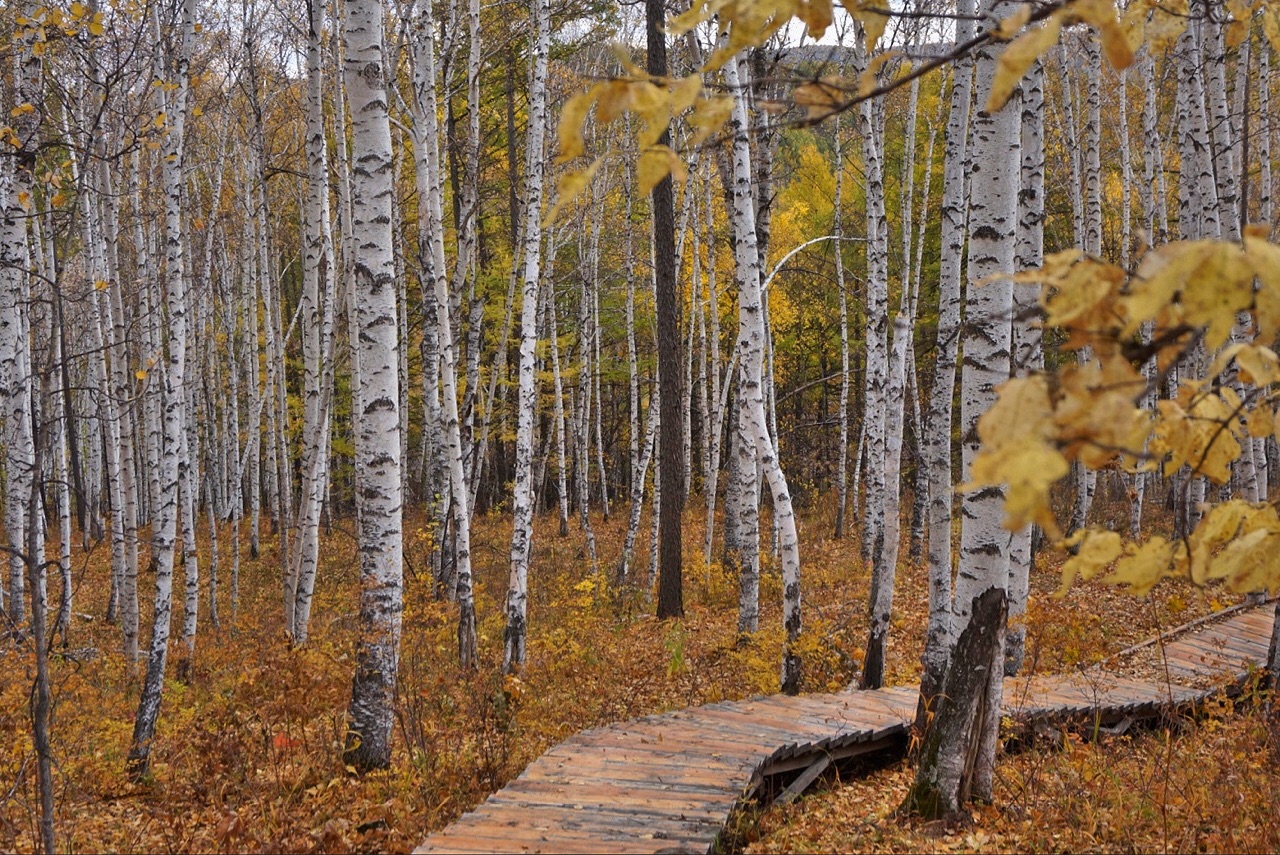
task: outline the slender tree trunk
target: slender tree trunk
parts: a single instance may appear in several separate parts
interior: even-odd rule
[[[680,617],[684,614],[682,572],[682,526],[685,464],[681,414],[683,361],[674,230],[674,192],[672,179],[668,174],[653,189],[651,198],[652,236],[656,262],[655,275],[657,325],[658,371],[661,403],[659,446],[662,503],[660,511],[660,550],[657,616],[661,619]],[[647,72],[660,78],[668,73],[664,0],[645,0]],[[670,145],[670,131],[665,129],[656,141],[660,145]]]
[[[179,486],[185,461],[181,458],[185,426],[186,349],[187,345],[186,255],[183,228],[183,200],[182,185],[185,123],[188,103],[190,50],[194,37],[196,0],[184,0],[168,74],[178,87],[163,105],[168,122],[162,167],[165,214],[165,260],[169,338],[161,385],[163,404],[160,471],[160,491],[152,533],[152,568],[156,582],[156,590],[152,638],[147,668],[125,771],[135,780],[146,774],[161,702],[166,668],[172,609],[172,581],[179,508]]]
[[[308,75],[306,224],[303,281],[304,409],[302,470],[298,542],[293,552],[293,591],[286,591],[286,600],[292,599],[293,624],[289,629],[295,644],[305,644],[309,634],[309,620],[318,567],[320,519],[328,480],[330,413],[333,390],[334,271],[328,184],[328,165],[323,110],[323,75],[320,38],[325,6],[323,0],[309,0],[307,66]]]
[[[506,605],[507,624],[504,636],[503,672],[519,671],[526,657],[528,560],[531,545],[534,504],[532,471],[533,435],[537,404],[535,369],[542,235],[542,205],[544,166],[544,142],[547,120],[547,68],[550,38],[550,0],[532,0],[533,33],[530,51],[530,69],[526,142],[526,178],[524,206],[523,274],[516,454],[513,505],[514,524],[510,556],[510,577]]]
[[[866,360],[864,421],[866,426],[866,451],[868,464],[865,473],[867,507],[876,509],[864,516],[864,540],[871,569],[870,630],[860,685],[864,688],[877,688],[882,680],[889,615],[884,603],[891,602],[894,567],[889,562],[896,562],[896,541],[890,546],[888,538],[889,517],[898,515],[896,504],[891,506],[887,488],[888,450],[887,446],[889,377],[888,235],[883,178],[883,125],[876,121],[876,111],[872,101],[864,101],[859,108],[865,188],[867,239],[866,251],[867,265],[865,313]]]
[[[839,115],[834,123],[834,156],[835,190],[833,205],[833,226],[836,284],[839,306],[841,352],[841,381],[838,408],[839,436],[837,471],[837,509],[833,535],[837,540],[844,536],[846,514],[849,502],[848,487],[849,406],[850,378],[849,316],[843,255],[843,182],[844,172],[843,151]]]
[[[435,24],[429,2],[419,4],[415,38],[416,147],[426,155],[417,167],[426,174],[426,200],[420,200],[420,218],[425,214],[425,236],[428,246],[423,250],[437,318],[435,335],[440,351],[439,375],[442,425],[444,434],[442,445],[448,475],[454,537],[455,582],[459,607],[458,645],[459,660],[464,669],[477,666],[477,645],[470,551],[470,496],[465,472],[457,387],[457,350],[449,310],[449,285],[446,271],[443,212],[443,176],[439,161],[434,33]],[[459,257],[456,262],[465,269],[467,258]],[[468,230],[473,225],[468,215]]]
[[[353,246],[355,326],[358,331],[359,389],[355,422],[356,464],[359,475],[357,502],[361,579],[360,626],[344,760],[362,771],[389,766],[402,613],[402,493],[399,431],[398,336],[391,229],[392,157],[386,86],[383,77],[382,4],[373,0],[346,0],[344,27],[346,46],[344,77],[351,108],[353,150],[360,154],[353,164],[351,237]]]
[[[1043,118],[1044,112],[1043,66],[1037,61],[1022,82],[1020,191],[1018,198],[1015,270],[1038,269],[1043,263],[1044,178]],[[1017,675],[1025,657],[1026,615],[1030,585],[1030,574],[1034,560],[1032,527],[1028,526],[1011,534],[1009,549],[1008,611],[1009,627],[1005,650],[1004,675]],[[1038,285],[1019,283],[1013,286],[1012,358],[1015,375],[1022,376],[1043,369],[1043,355],[1040,329],[1034,319],[1039,293]]]
[[[781,530],[780,540],[783,580],[783,622],[785,637],[780,679],[782,691],[793,694],[799,691],[801,661],[795,647],[801,629],[799,548],[794,514],[786,481],[776,456],[766,420],[763,383],[764,327],[759,253],[756,238],[755,211],[751,196],[752,175],[745,94],[738,82],[741,56],[726,63],[726,82],[734,93],[731,119],[733,130],[733,216],[735,239],[735,264],[739,289],[739,321],[738,348],[742,356],[742,421],[747,427],[743,438],[753,442],[772,494],[774,514]]]

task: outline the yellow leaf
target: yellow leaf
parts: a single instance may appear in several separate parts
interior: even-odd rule
[[[1280,5],[1273,4],[1262,7],[1261,16],[1263,30],[1273,50],[1280,51]]]
[[[1202,586],[1210,577],[1210,555],[1221,546],[1237,538],[1243,520],[1253,511],[1250,505],[1241,500],[1230,500],[1211,507],[1187,539],[1191,549],[1190,576],[1193,583]]]
[[[555,163],[561,164],[585,154],[585,147],[582,130],[584,122],[602,87],[598,85],[574,96],[567,101],[562,109],[558,130],[558,153]]]
[[[1125,33],[1130,51],[1137,51],[1144,41],[1147,17],[1151,10],[1147,3],[1134,1],[1129,3],[1121,19],[1121,27]]]
[[[1073,16],[1095,28],[1099,33],[1103,52],[1111,65],[1118,70],[1129,67],[1133,60],[1133,52],[1125,29],[1118,19],[1114,3],[1109,0],[1079,0],[1070,7]]]
[[[1170,243],[1146,255],[1140,265],[1128,296],[1123,301],[1129,315],[1127,331],[1133,331],[1144,321],[1157,317],[1177,296],[1187,324],[1207,327],[1204,344],[1211,349],[1217,349],[1229,338],[1237,313],[1253,304],[1253,273],[1239,245],[1219,241],[1201,240]]]
[[[1063,585],[1059,591],[1060,596],[1066,592],[1077,578],[1087,581],[1095,576],[1122,555],[1123,545],[1121,536],[1116,532],[1093,529],[1083,529],[1078,531],[1063,544],[1068,547],[1076,546],[1077,551],[1062,566]]]
[[[1012,14],[1000,20],[999,24],[992,34],[994,38],[1003,41],[1007,41],[1017,34],[1029,22],[1032,11],[1031,3],[1023,3],[1018,6]]]
[[[1259,405],[1250,410],[1246,420],[1246,428],[1249,436],[1256,438],[1268,437],[1272,434],[1274,427],[1274,414],[1269,407]]]
[[[995,113],[1005,104],[1027,71],[1038,58],[1058,41],[1062,23],[1060,15],[1056,12],[1040,26],[1026,32],[1011,43],[1001,54],[988,99],[984,107],[986,113]]]
[[[94,283],[94,289],[100,291],[109,289],[109,283],[105,280],[98,279]]]
[[[644,123],[644,128],[638,135],[638,141],[641,148],[655,145],[668,126],[671,113],[670,97],[667,90],[647,81],[632,83],[631,108]]]
[[[15,107],[10,110],[10,115],[14,117],[19,117],[26,114],[36,112],[36,107],[30,103],[24,103]]]
[[[88,10],[86,6],[76,0],[77,1],[70,4],[70,12],[73,17],[78,18],[84,17]]]
[[[1178,39],[1186,29],[1189,18],[1188,0],[1157,0],[1150,3],[1151,13],[1145,28],[1149,51],[1154,55],[1161,53]]]
[[[1274,559],[1277,539],[1273,533],[1265,529],[1257,529],[1232,540],[1211,562],[1207,574],[1209,579],[1225,579],[1228,587],[1237,592],[1244,593],[1266,588],[1270,579],[1280,575]]]
[[[693,74],[679,80],[670,87],[670,111],[672,115],[678,115],[693,105],[703,89],[700,75]]]
[[[689,144],[696,146],[704,142],[719,130],[725,124],[732,112],[733,100],[729,95],[712,98],[703,98],[695,102],[694,108],[688,119],[689,123],[697,130]]]
[[[596,116],[597,122],[601,125],[606,125],[620,116],[629,106],[631,88],[628,81],[622,80],[613,80],[599,85],[600,92],[597,98]]]
[[[865,49],[869,52],[873,51],[887,26],[889,19],[886,9],[889,5],[887,0],[841,0],[844,6],[851,16],[857,20],[863,27],[865,38]]]
[[[833,10],[831,0],[807,0],[800,3],[796,13],[797,17],[806,25],[808,35],[813,38],[820,38],[831,24],[833,19]]]
[[[1105,579],[1110,583],[1127,585],[1131,593],[1141,595],[1149,591],[1169,569],[1174,553],[1174,546],[1162,537],[1155,536],[1136,549],[1126,550],[1126,554],[1118,559],[1113,570]]]
[[[637,168],[637,182],[639,192],[643,195],[648,195],[656,185],[670,174],[674,181],[681,182],[685,180],[687,171],[681,159],[672,149],[664,145],[654,145],[645,149],[640,158]]]
[[[1259,339],[1264,342],[1273,342],[1280,333],[1280,247],[1254,234],[1246,233],[1244,239],[1245,255],[1259,284],[1258,292],[1254,295],[1255,315]]]
[[[554,222],[563,208],[587,188],[603,158],[598,158],[586,168],[565,173],[560,177],[557,187],[556,201],[545,217],[545,223]]]
[[[141,380],[145,380],[148,375],[147,370],[139,369],[134,372],[136,379]]]
[[[1280,359],[1274,351],[1261,345],[1245,345],[1234,357],[1241,371],[1241,380],[1260,386],[1269,384],[1280,380]]]
[[[1048,287],[1043,289],[1041,300],[1046,312],[1046,324],[1069,329],[1076,326],[1092,331],[1111,325],[1098,317],[1112,314],[1109,297],[1124,283],[1124,273],[1120,268],[1082,255],[1077,251],[1072,250],[1055,254],[1048,259],[1043,281]],[[1078,342],[1072,341],[1067,346],[1076,347]]]
[[[683,35],[707,20],[723,6],[724,2],[712,3],[694,1],[687,11],[667,20],[665,28],[667,34],[673,36]]]
[[[889,50],[877,55],[870,60],[867,67],[859,77],[858,90],[859,97],[867,97],[876,89],[879,84],[878,74],[885,64],[899,55],[898,51]]]
[[[961,487],[961,491],[970,491],[981,486],[996,484],[1006,484],[1004,527],[1012,531],[1017,531],[1032,523],[1040,525],[1052,537],[1058,536],[1058,527],[1049,503],[1049,489],[1070,472],[1070,465],[1060,451],[1049,444],[1028,437],[993,451],[982,450],[974,459],[971,468],[971,482]]]
[[[104,26],[101,20],[95,19],[89,25],[88,30],[91,36],[98,37],[102,36],[104,32]]]

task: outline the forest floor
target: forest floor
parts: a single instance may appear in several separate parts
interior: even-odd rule
[[[325,540],[309,645],[291,650],[282,631],[279,555],[264,526],[262,555],[252,561],[242,550],[239,613],[232,621],[229,603],[229,529],[221,532],[221,630],[202,627],[190,679],[168,681],[147,780],[130,784],[123,771],[142,674],[119,656],[119,629],[102,621],[108,590],[109,544],[76,554],[76,603],[69,648],[96,648],[98,656],[55,657],[53,741],[59,851],[269,852],[407,851],[509,780],[543,751],[580,729],[645,714],[777,691],[782,632],[780,572],[767,561],[761,587],[761,631],[749,640],[736,637],[737,580],[702,560],[703,516],[691,510],[685,530],[685,620],[660,623],[641,594],[615,595],[602,587],[620,553],[624,519],[595,520],[603,575],[593,575],[580,531],[558,538],[554,516],[539,519],[530,579],[528,665],[517,679],[499,674],[510,527],[505,514],[479,517],[473,535],[481,667],[468,675],[456,667],[455,608],[434,599],[426,558],[429,537],[421,520],[406,520],[406,601],[393,767],[358,779],[343,767],[340,755],[351,675],[358,578],[353,534],[341,525]],[[951,829],[899,821],[892,814],[910,779],[910,769],[901,763],[837,785],[792,806],[745,818],[736,838],[751,851],[1220,850],[1280,849],[1273,795],[1280,781],[1259,716],[1245,712],[1093,746],[1069,740],[1066,752],[1032,750],[1005,756],[999,771],[996,806],[979,809],[972,827]],[[1035,575],[1028,619],[1028,667],[1039,674],[1074,669],[1230,603],[1223,594],[1168,582],[1143,599],[1103,586],[1079,586],[1057,599],[1059,558],[1045,554]],[[855,538],[832,539],[832,513],[812,508],[801,516],[805,625],[802,645],[805,691],[838,691],[855,677],[865,636],[868,581]],[[33,671],[29,650],[0,652],[0,851],[32,852],[38,814],[27,705]],[[890,685],[915,681],[927,612],[926,572],[918,563],[903,561],[898,577],[887,677]],[[634,565],[642,577],[648,566],[645,534]],[[150,600],[151,579],[143,578],[139,591]],[[144,638],[149,635],[150,606],[144,604]]]

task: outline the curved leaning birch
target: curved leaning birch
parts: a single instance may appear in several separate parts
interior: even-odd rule
[[[734,94],[730,123],[733,130],[733,212],[735,268],[739,287],[739,316],[738,349],[741,354],[742,400],[745,404],[741,417],[746,427],[742,438],[753,440],[773,499],[775,518],[779,527],[783,581],[783,620],[786,636],[781,665],[781,689],[794,695],[799,689],[801,661],[794,648],[801,630],[800,558],[796,523],[790,495],[767,425],[764,402],[763,371],[765,327],[763,314],[760,260],[756,242],[755,211],[751,192],[752,174],[745,92],[739,84],[738,64],[742,59],[741,53],[725,65],[726,82]]]

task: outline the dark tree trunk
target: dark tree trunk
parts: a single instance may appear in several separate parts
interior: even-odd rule
[[[968,799],[984,721],[989,716],[999,716],[1000,710],[990,708],[989,697],[993,669],[1002,672],[1003,639],[1007,608],[1006,592],[1000,588],[990,588],[974,598],[970,622],[957,641],[940,691],[932,698],[933,716],[924,736],[916,779],[902,806],[904,812],[933,819],[960,815]]]
[[[683,616],[682,577],[682,539],[681,526],[684,503],[684,460],[681,404],[682,400],[683,365],[679,299],[676,286],[673,182],[668,175],[652,191],[653,234],[656,275],[657,346],[659,351],[660,421],[659,452],[662,502],[660,507],[659,534],[660,541],[657,616],[661,619]],[[658,78],[667,75],[667,55],[665,39],[665,8],[663,0],[646,0],[647,71]],[[670,132],[665,130],[658,144],[670,145]]]

